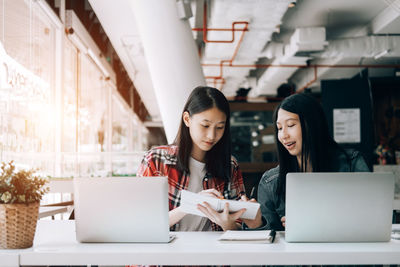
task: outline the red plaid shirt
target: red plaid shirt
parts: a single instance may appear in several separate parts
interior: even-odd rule
[[[169,192],[169,210],[173,210],[180,205],[181,195],[181,190],[188,188],[190,178],[186,173],[181,176],[176,168],[177,162],[177,155],[178,147],[174,145],[168,146],[159,146],[148,151],[145,155],[137,172],[137,176],[168,176]],[[240,199],[241,196],[245,194],[242,174],[235,159],[232,158],[231,163],[231,179],[229,183],[227,183],[208,174],[207,173],[203,179],[203,189],[209,189],[213,188],[222,193],[225,199]],[[211,223],[213,230],[222,230],[218,225]],[[173,226],[171,230],[176,230]]]

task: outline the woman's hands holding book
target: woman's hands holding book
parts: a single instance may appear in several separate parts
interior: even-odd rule
[[[262,222],[261,209],[258,209],[256,217],[252,220],[248,219],[243,219],[243,222],[250,228],[257,228],[261,226],[262,226]],[[247,197],[248,196],[243,195],[241,198],[241,201],[258,202],[253,198],[249,200]]]
[[[215,210],[206,202],[205,201],[203,205],[198,204],[197,207],[203,214],[213,222],[219,225],[224,231],[229,230],[236,230],[240,228],[240,226],[237,222],[237,221],[242,215],[246,210],[247,209],[242,209],[236,212],[232,213],[229,212],[229,203],[225,203],[224,209],[221,213]]]

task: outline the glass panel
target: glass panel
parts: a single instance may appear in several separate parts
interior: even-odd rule
[[[112,151],[128,151],[128,130],[129,118],[128,113],[120,99],[113,95],[112,108],[112,119],[113,117],[112,124]]]
[[[132,142],[133,150],[136,151],[141,151],[140,138],[139,140],[140,130],[140,124],[138,119],[135,115],[132,120]]]
[[[107,92],[103,75],[94,63],[90,59],[87,55],[81,55],[80,69],[79,108],[79,152],[99,152],[104,151],[104,133],[106,125],[105,119],[107,111]]]
[[[63,115],[62,136],[62,152],[77,152],[77,144],[76,140],[77,130],[77,89],[76,91],[77,83],[77,79],[76,75],[77,71],[77,50],[68,39],[64,36],[64,62],[63,75],[64,73],[63,82],[63,110],[62,117]]]
[[[108,159],[107,155],[99,153],[105,150],[104,138],[105,128],[107,124],[106,118],[107,114],[107,87],[102,74],[93,61],[86,54],[81,54],[79,63],[80,69],[78,73],[80,81],[78,107],[78,131],[79,135],[78,140],[78,148],[79,176],[105,176],[109,175],[106,166]]]
[[[1,47],[1,85],[0,92],[1,122],[0,135],[2,152],[1,161],[15,160],[16,164],[27,168],[32,167],[39,168],[48,173],[52,173],[54,169],[53,152],[54,154],[55,123],[54,90],[55,28],[38,6],[33,1],[0,1],[0,24],[2,42]]]

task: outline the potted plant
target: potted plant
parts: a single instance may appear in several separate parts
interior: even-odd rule
[[[36,169],[16,171],[13,161],[1,164],[0,175],[0,248],[4,249],[25,248],[32,246],[38,217],[39,204],[42,197],[50,189],[45,186],[48,180],[35,175]]]

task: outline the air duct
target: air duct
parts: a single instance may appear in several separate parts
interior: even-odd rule
[[[323,53],[314,54],[314,56],[321,58],[376,58],[391,56],[390,57],[400,57],[400,46],[398,45],[400,42],[400,36],[367,36],[365,37],[349,38],[330,41],[330,43]]]
[[[314,27],[310,28],[297,28],[290,39],[290,43],[285,46],[283,56],[279,56],[270,64],[275,65],[305,65],[310,57],[308,57],[308,53],[322,51],[328,43],[325,40],[325,28],[321,27]],[[254,92],[257,96],[262,95],[276,95],[276,90],[282,83],[286,83],[289,78],[297,71],[298,67],[290,67],[280,68],[276,67],[268,68],[263,75],[259,78],[255,92]],[[270,49],[267,47],[266,52]]]

